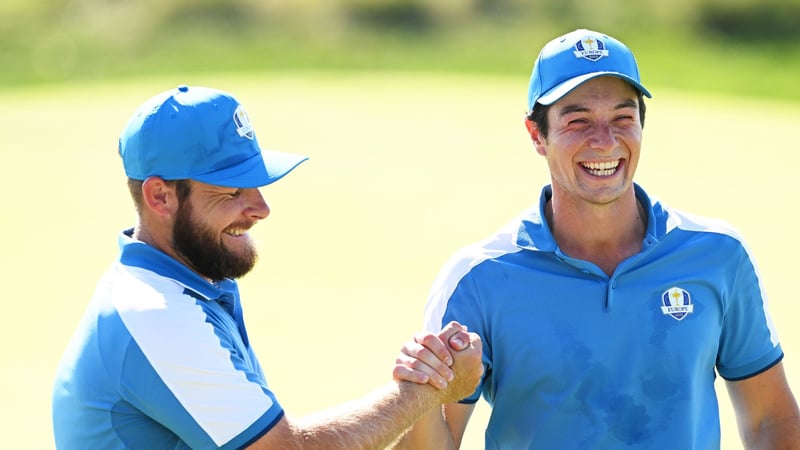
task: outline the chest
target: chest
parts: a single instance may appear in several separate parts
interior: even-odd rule
[[[690,269],[674,268],[666,271],[661,265],[641,267],[609,278],[578,270],[529,271],[508,266],[494,283],[478,286],[486,328],[486,339],[494,367],[503,367],[502,374],[517,372],[527,376],[558,377],[564,374],[587,374],[602,367],[619,373],[619,377],[631,377],[654,371],[674,371],[679,377],[700,370],[713,371],[722,331],[727,286],[716,281],[724,278],[710,274],[700,275]]]

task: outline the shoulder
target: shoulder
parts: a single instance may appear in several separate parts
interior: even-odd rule
[[[648,224],[648,233],[659,240],[676,231],[683,231],[691,233],[706,233],[730,237],[741,242],[741,236],[737,229],[728,222],[723,219],[699,215],[680,209],[671,207],[655,196],[649,196],[641,186],[635,185],[637,199],[649,209],[649,221],[653,222]]]
[[[494,233],[480,240],[463,247],[455,252],[446,262],[443,268],[443,272],[453,275],[464,275],[472,268],[484,262],[497,259],[506,255],[519,252],[521,249],[517,244],[517,239],[520,227],[522,226],[524,216],[520,216],[509,222]]]
[[[509,255],[518,253],[523,250],[516,244],[523,217],[518,217],[513,220],[488,237],[457,250],[444,264],[433,284],[430,292],[429,303],[435,299],[446,302],[465,278],[469,277],[470,273],[480,268],[483,277],[491,277],[493,272],[491,269],[492,263],[500,260]]]
[[[729,236],[737,240],[741,240],[741,236],[738,230],[728,222],[722,219],[698,215],[684,211],[665,207],[667,232],[677,229],[690,232],[711,233]]]
[[[99,294],[103,295],[120,314],[129,314],[144,313],[148,311],[161,311],[178,307],[187,303],[196,303],[191,297],[185,294],[185,287],[176,281],[145,269],[117,263],[108,270],[99,284]]]
[[[155,348],[159,345],[157,340],[163,338],[186,342],[187,328],[192,326],[210,323],[208,310],[215,303],[200,300],[192,295],[182,284],[177,281],[142,268],[117,263],[109,269],[99,284],[96,294],[100,310],[99,320],[110,323],[117,323],[116,317],[126,332],[140,345],[152,338]]]
[[[712,252],[719,256],[719,260],[724,259],[723,253],[730,256],[737,255],[734,259],[727,262],[733,263],[741,257],[752,259],[750,249],[746,241],[737,228],[724,219],[699,215],[679,209],[672,208],[656,203],[654,205],[655,217],[657,222],[655,234],[658,241],[682,248],[700,254]]]

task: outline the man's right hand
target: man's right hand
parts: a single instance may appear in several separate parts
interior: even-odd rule
[[[442,403],[451,403],[466,397],[473,393],[479,382],[483,372],[482,359],[482,343],[477,334],[467,332],[467,328],[456,322],[450,322],[438,333],[423,332],[415,335],[412,341],[405,344],[396,360],[396,364],[393,373],[395,379],[423,384],[428,383],[440,390]]]

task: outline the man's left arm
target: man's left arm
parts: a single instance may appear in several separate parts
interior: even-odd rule
[[[782,361],[769,369],[753,377],[736,381],[727,381],[726,385],[736,414],[740,437],[747,449],[800,449],[800,411],[786,378]]]

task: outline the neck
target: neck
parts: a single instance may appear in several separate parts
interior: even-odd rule
[[[555,191],[552,197],[545,206],[545,214],[556,242],[563,253],[575,258],[586,260],[599,266],[609,277],[621,261],[639,252],[646,232],[647,215],[645,209],[637,200],[632,186],[627,193],[612,203],[600,205],[591,205],[583,201],[573,202],[558,196]]]

